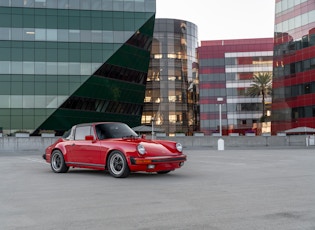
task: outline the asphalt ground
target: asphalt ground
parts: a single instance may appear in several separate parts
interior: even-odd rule
[[[315,148],[296,147],[295,148],[231,149],[221,151],[204,148],[188,148],[184,150],[188,156],[188,160],[182,168],[165,175],[135,173],[124,179],[115,179],[105,172],[79,169],[71,169],[65,174],[57,174],[52,172],[49,164],[45,163],[41,157],[41,153],[5,151],[0,151],[0,230],[52,230],[113,229],[117,230],[126,229],[146,230],[153,229],[170,229],[251,230],[315,230]]]

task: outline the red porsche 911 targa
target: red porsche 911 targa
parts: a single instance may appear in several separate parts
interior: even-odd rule
[[[127,124],[116,122],[99,122],[97,123],[92,123],[75,125],[63,138],[59,138],[55,143],[46,148],[43,158],[50,164],[53,172],[60,173],[64,173],[68,171],[70,167],[95,169],[98,170],[107,170],[113,177],[120,178],[127,177],[132,172],[142,171],[145,172],[155,172],[161,174],[165,174],[183,166],[187,156],[183,154],[183,148],[181,144],[172,141],[164,140],[148,140],[143,137],[139,137]]]

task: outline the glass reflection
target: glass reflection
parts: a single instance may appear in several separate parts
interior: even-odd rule
[[[87,0],[57,0],[59,1],[53,0],[22,0],[24,1],[16,0],[0,0],[0,6],[24,7],[31,8],[53,8],[64,9],[87,10],[92,10],[121,11],[122,8],[127,12],[135,12],[133,11],[142,12],[155,12],[155,0],[95,0],[91,1]]]
[[[197,89],[196,85],[198,82],[197,68],[195,68],[193,63],[197,63],[196,54],[195,50],[198,46],[196,33],[197,29],[195,25],[189,22],[185,21],[169,19],[157,19],[156,21],[151,53],[151,61],[147,81],[147,85],[145,105],[142,120],[142,124],[150,124],[153,117],[155,124],[169,135],[173,135],[177,132],[183,132],[191,135],[193,131],[199,129],[198,117]]]

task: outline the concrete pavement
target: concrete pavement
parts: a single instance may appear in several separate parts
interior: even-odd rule
[[[261,149],[230,149],[221,151],[204,148],[185,148],[188,160],[184,167],[166,175],[136,173],[125,179],[116,179],[103,172],[77,169],[71,169],[65,174],[56,174],[51,171],[49,164],[44,163],[39,152],[0,152],[0,159],[0,214],[1,230],[12,230],[21,229],[25,230],[60,229],[74,230],[91,229],[138,229],[168,229],[261,230],[294,230],[298,229],[309,230],[315,230],[315,152],[313,148],[292,148],[281,149],[277,148]]]

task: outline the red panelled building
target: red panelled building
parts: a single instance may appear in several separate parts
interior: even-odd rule
[[[309,0],[294,1],[284,0],[276,0],[275,31],[274,44],[273,83],[272,116],[272,133],[274,134],[292,128],[306,126],[315,128],[315,0]]]
[[[257,132],[257,126],[262,115],[262,104],[261,98],[250,98],[246,93],[248,88],[252,82],[253,76],[262,73],[272,73],[273,53],[273,38],[259,38],[255,39],[218,40],[214,41],[202,41],[201,45],[198,49],[199,61],[200,117],[200,121],[201,131],[208,135],[219,132],[220,116],[219,110],[221,106],[221,120],[222,134],[227,135],[230,133],[237,133],[244,134],[247,132]],[[265,99],[267,103],[271,103],[271,97]]]

